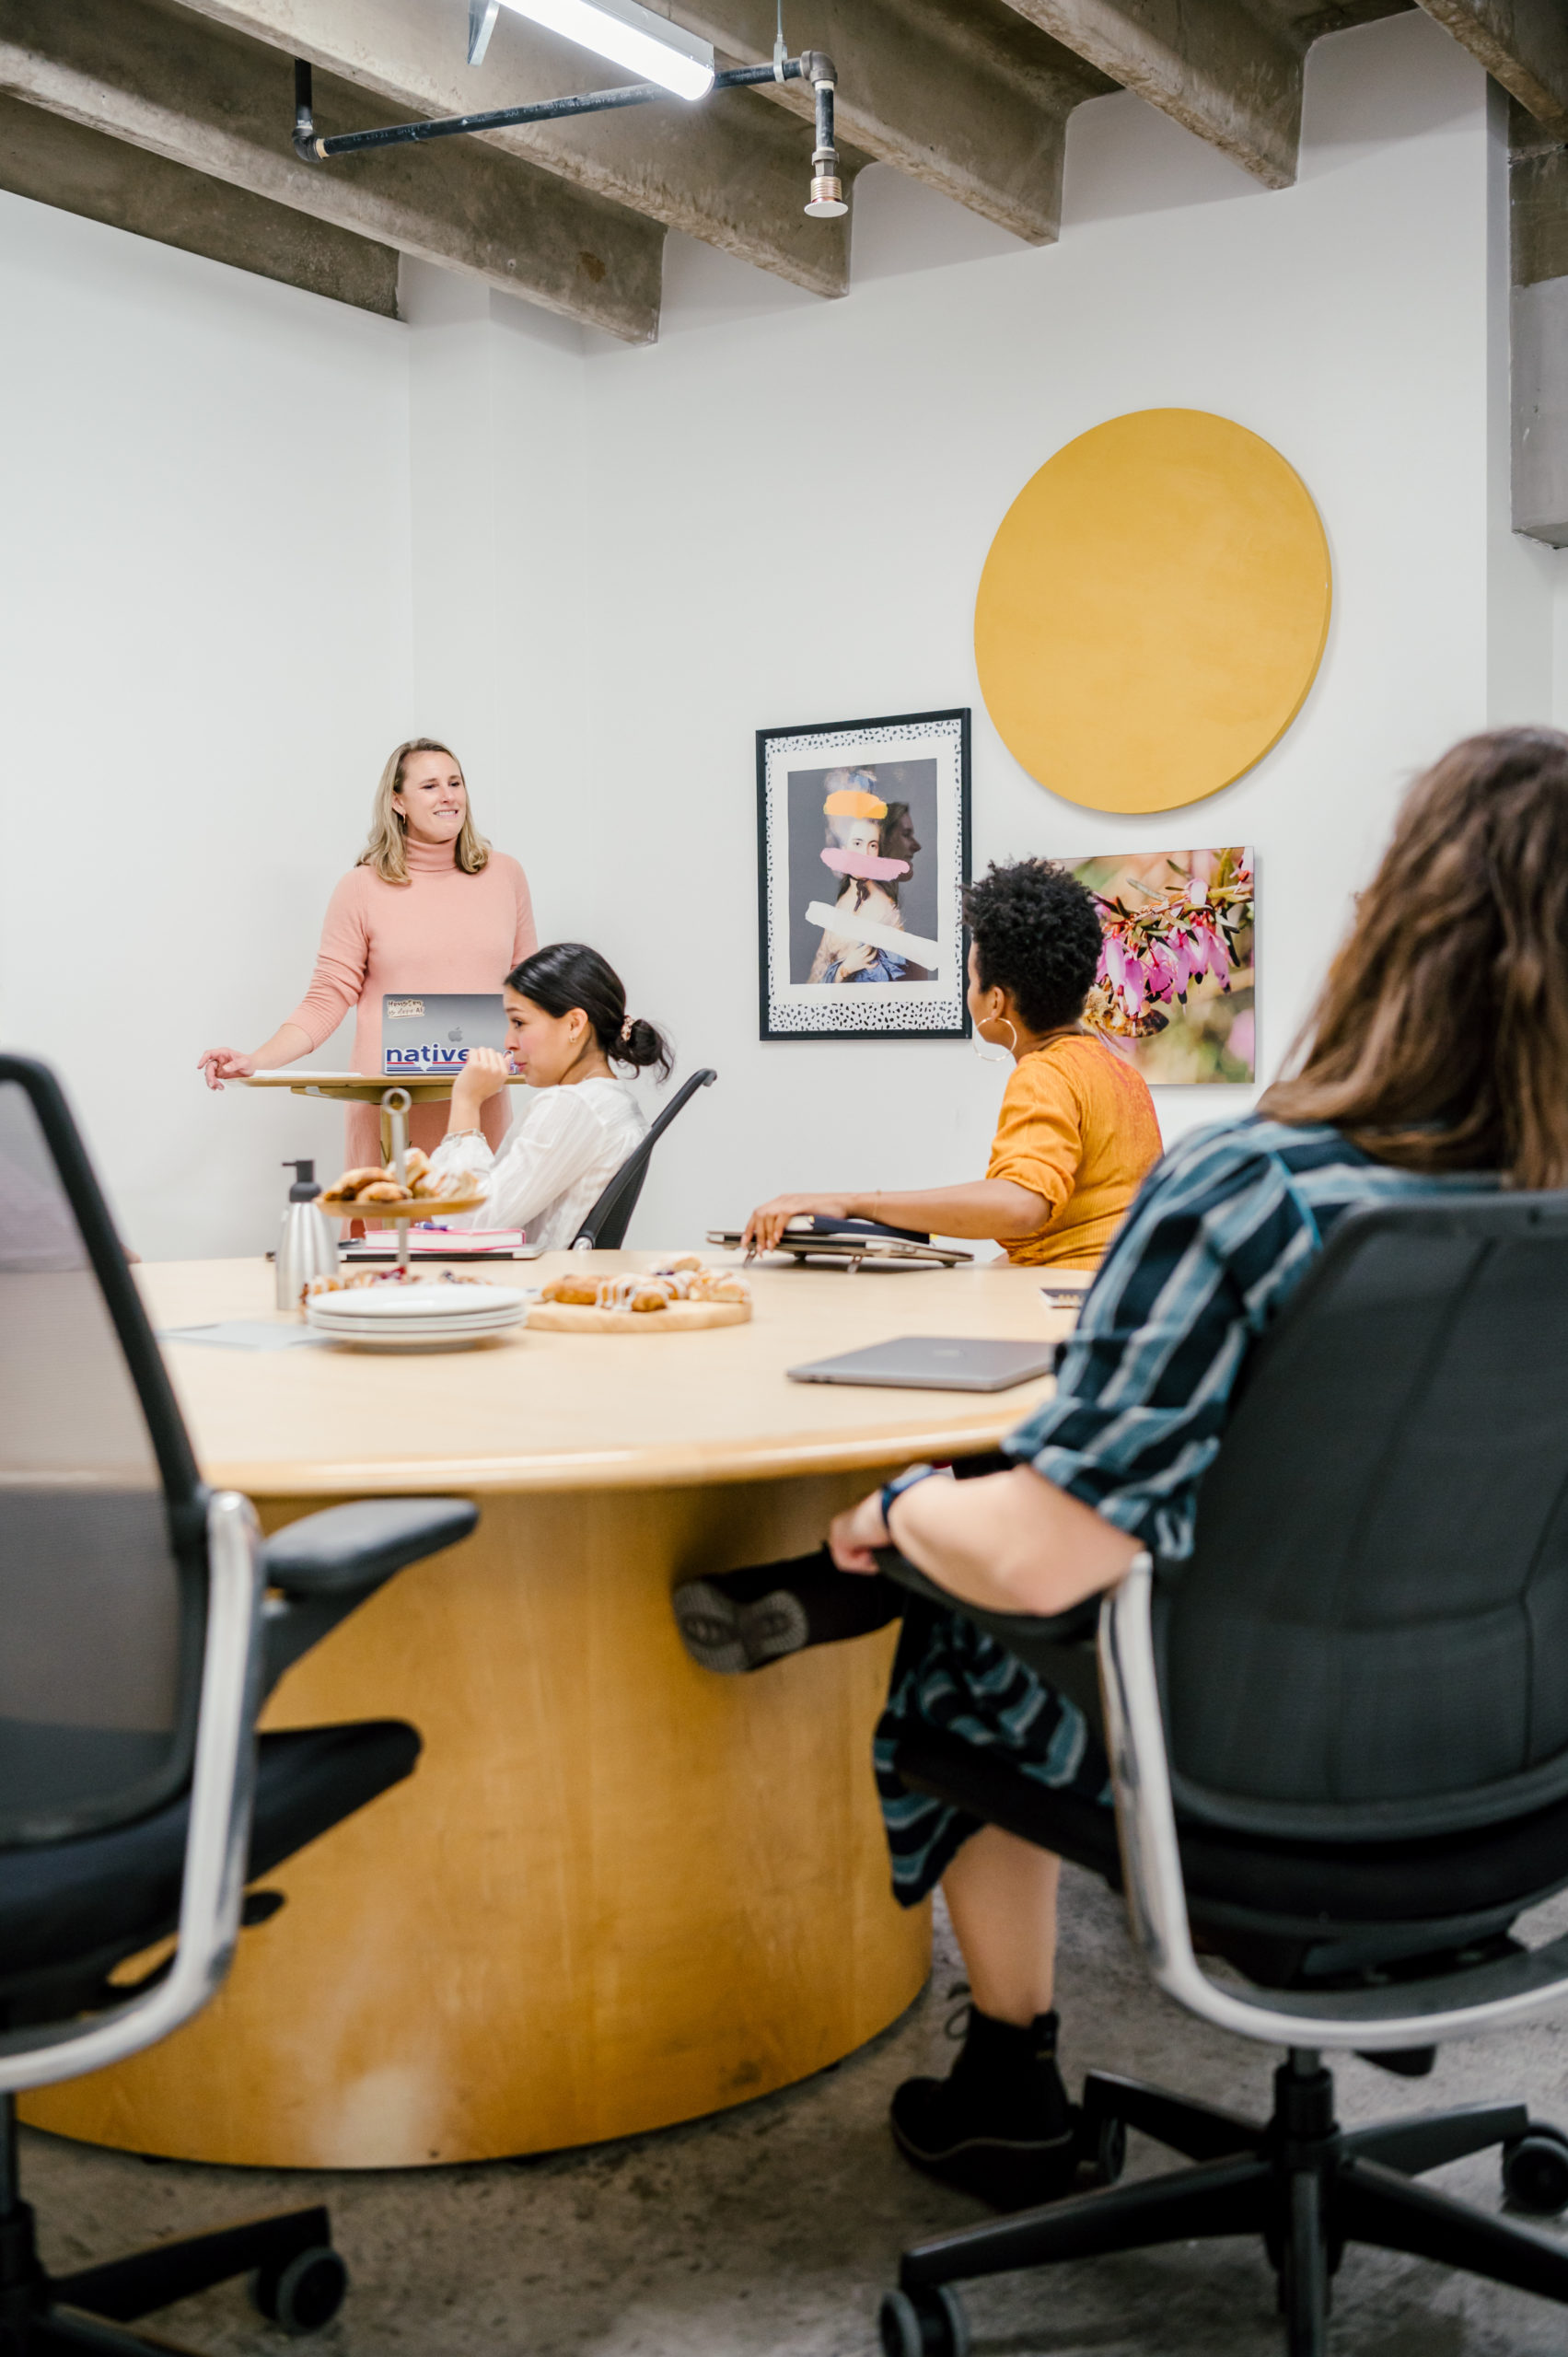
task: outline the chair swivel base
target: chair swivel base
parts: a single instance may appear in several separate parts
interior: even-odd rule
[[[347,2289],[347,2270],[331,2246],[328,2212],[319,2206],[244,2223],[172,2242],[65,2276],[51,2277],[40,2267],[36,2253],[33,2212],[18,2200],[0,2221],[0,2357],[51,2357],[58,2351],[96,2351],[102,2357],[142,2357],[178,2350],[178,2344],[129,2328],[136,2320],[190,2295],[241,2275],[250,2275],[256,2306],[292,2337],[320,2330],[337,2316]]]
[[[884,2357],[964,2357],[970,2342],[961,2306],[951,2285],[988,2275],[1177,2241],[1252,2234],[1261,2238],[1276,2272],[1289,2357],[1325,2357],[1330,2284],[1348,2242],[1402,2251],[1568,2304],[1568,2247],[1515,2218],[1496,2216],[1413,2181],[1422,2172],[1494,2145],[1502,2146],[1504,2190],[1514,2207],[1546,2216],[1568,2207],[1568,2136],[1531,2121],[1523,2105],[1476,2105],[1345,2131],[1334,2120],[1332,2077],[1314,2053],[1296,2050],[1276,2073],[1274,2111],[1266,2125],[1137,2081],[1090,2073],[1084,2086],[1086,2138],[1097,2139],[1104,2175],[1120,2174],[1119,2132],[1134,2127],[1197,2165],[1167,2176],[1096,2191],[931,2240],[904,2254],[898,2290],[883,2300],[880,2325]]]

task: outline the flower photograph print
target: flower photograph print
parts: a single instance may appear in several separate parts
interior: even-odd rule
[[[1256,1074],[1254,861],[1250,848],[1228,848],[1108,856],[1074,864],[1073,872],[1096,899],[1104,937],[1098,973],[1085,1011],[1085,1020],[1134,1064],[1150,1085],[1215,1082],[1250,1083]]]

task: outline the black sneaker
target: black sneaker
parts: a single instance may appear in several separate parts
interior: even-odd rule
[[[678,1627],[687,1653],[703,1668],[722,1674],[738,1674],[755,1669],[807,1646],[809,1632],[807,1613],[797,1595],[781,1587],[751,1602],[738,1602],[710,1581],[699,1579],[676,1587],[672,1599]]]
[[[882,1628],[902,1612],[903,1593],[885,1578],[840,1573],[825,1546],[807,1555],[717,1573],[685,1583],[673,1591],[673,1611],[687,1652],[701,1666],[725,1675],[758,1669],[808,1646],[844,1641]]]
[[[1076,2189],[1081,2146],[1080,2114],[1068,2099],[1054,2060],[1056,2015],[1043,2015],[1028,2027],[998,2023],[971,2007],[963,2050],[947,2080],[921,2077],[903,2083],[893,2096],[889,2120],[899,2149],[920,2169],[1004,2211],[1022,2210],[1059,2199]]]

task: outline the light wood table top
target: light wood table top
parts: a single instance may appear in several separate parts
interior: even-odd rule
[[[393,1088],[404,1088],[416,1103],[448,1100],[452,1093],[455,1076],[424,1076],[416,1072],[379,1076],[306,1069],[286,1069],[250,1075],[229,1085],[263,1089],[286,1089],[296,1095],[316,1097],[334,1101],[379,1103],[385,1093]],[[526,1087],[528,1084],[521,1075],[510,1075],[505,1085],[509,1088]]]
[[[1002,1265],[951,1270],[833,1269],[771,1265],[750,1270],[756,1312],[750,1324],[697,1333],[587,1336],[524,1330],[468,1351],[401,1357],[327,1348],[265,1353],[170,1341],[165,1350],[206,1479],[261,1497],[504,1491],[669,1487],[843,1470],[978,1452],[994,1444],[1051,1392],[1051,1377],[994,1394],[845,1387],[789,1382],[789,1366],[905,1334],[1055,1341],[1070,1331],[1071,1315],[1048,1306],[1040,1285],[1074,1283],[1074,1273]],[[232,1318],[289,1320],[272,1306],[273,1270],[263,1260],[144,1264],[136,1273],[159,1329]],[[599,1273],[653,1266],[665,1253],[556,1254],[475,1270],[496,1284],[538,1285],[568,1264]]]

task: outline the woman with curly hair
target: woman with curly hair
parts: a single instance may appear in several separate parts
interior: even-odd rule
[[[1016,1264],[1095,1270],[1162,1145],[1151,1098],[1142,1077],[1081,1024],[1082,1009],[1098,968],[1102,935],[1090,894],[1048,861],[1030,860],[992,869],[966,896],[970,934],[969,1005],[979,1037],[1003,1045],[1014,1060],[984,1178],[926,1190],[784,1194],[753,1210],[744,1233],[748,1246],[770,1250],[791,1220],[805,1215],[868,1219],[903,1229],[997,1240]],[[899,1616],[904,1596],[891,1583],[842,1579],[824,1547],[809,1556],[691,1581],[675,1591],[676,1618],[687,1650],[704,1668],[726,1673],[753,1670],[806,1646],[862,1634]]]
[[[830,1190],[778,1196],[751,1212],[743,1237],[748,1249],[771,1250],[792,1220],[811,1215],[867,1219],[906,1230],[998,1241],[1015,1263],[1095,1270],[1144,1175],[1162,1149],[1153,1102],[1142,1077],[1080,1021],[1100,956],[1101,931],[1091,895],[1063,869],[1045,860],[1028,860],[991,869],[966,895],[965,914],[970,932],[968,1004],[979,1038],[1002,1047],[1014,1060],[984,1178],[922,1190]]]

